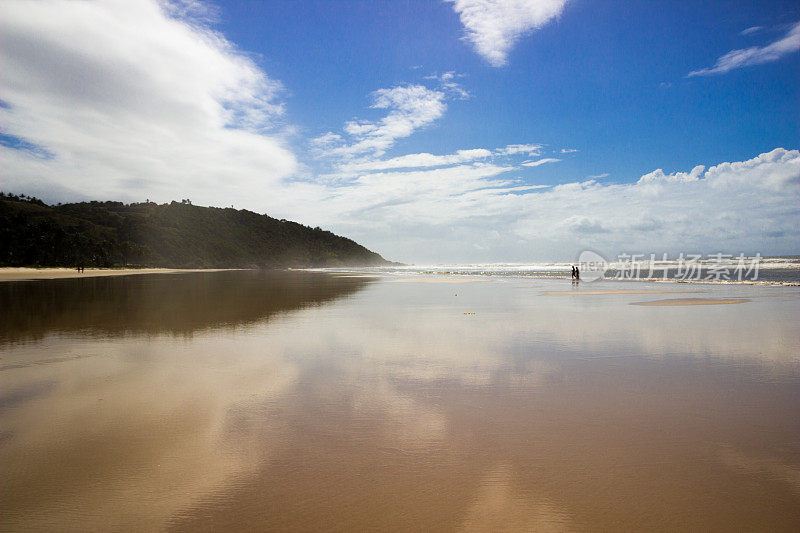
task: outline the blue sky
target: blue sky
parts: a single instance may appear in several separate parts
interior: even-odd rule
[[[538,142],[554,148],[571,147],[581,150],[556,167],[542,167],[527,175],[533,183],[552,183],[606,172],[611,180],[630,181],[653,169],[653,162],[672,172],[710,161],[728,161],[765,152],[779,146],[796,147],[800,138],[798,127],[800,63],[796,55],[754,68],[743,68],[724,76],[685,78],[690,71],[712,65],[723,52],[772,42],[787,32],[786,26],[800,21],[800,9],[796,2],[568,2],[557,19],[517,43],[511,50],[505,67],[492,67],[462,39],[463,29],[450,5],[440,2],[278,2],[226,3],[219,14],[219,29],[243,49],[257,53],[255,60],[288,87],[287,109],[296,124],[311,136],[338,129],[344,121],[365,116],[366,95],[375,89],[411,82],[424,82],[424,76],[453,70],[465,76],[459,80],[472,97],[451,106],[446,117],[396,146],[396,151],[446,153],[465,147],[499,146],[521,142]],[[764,29],[742,37],[741,30],[762,25]]]
[[[168,201],[188,197],[198,204],[242,207],[343,233],[392,259],[410,262],[520,261],[572,258],[587,247],[604,253],[725,252],[799,253],[800,118],[800,6],[795,2],[603,2],[548,0],[458,0],[454,2],[167,2],[109,0],[101,3],[15,2],[0,5],[0,30],[3,34],[0,121],[2,132],[0,187],[53,200],[107,199]]]

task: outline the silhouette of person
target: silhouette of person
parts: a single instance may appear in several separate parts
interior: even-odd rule
[[[576,265],[575,270],[575,279],[576,281],[580,281],[580,274],[579,269]]]
[[[575,267],[573,264],[571,267],[571,279],[575,280]]]

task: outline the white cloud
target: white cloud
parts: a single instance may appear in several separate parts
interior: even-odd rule
[[[472,43],[478,53],[482,56],[494,67],[506,65],[508,52],[517,41],[526,34],[541,27],[560,14],[563,10],[566,0],[446,0],[453,3],[453,8],[458,14],[466,33],[465,38]]]
[[[300,188],[287,196],[310,198],[321,208],[315,215],[329,226],[395,259],[410,262],[524,261],[573,258],[582,249],[591,248],[613,256],[621,251],[649,253],[726,252],[797,253],[800,239],[800,151],[779,148],[749,160],[718,164],[706,169],[700,165],[687,172],[666,173],[658,169],[631,183],[599,183],[594,180],[559,184],[545,189],[512,176],[519,167],[481,163],[460,164],[442,168],[395,171],[363,175],[344,186],[297,184]]]
[[[351,142],[343,142],[331,147],[331,141],[336,141],[336,134],[328,133],[311,141],[318,145],[324,141],[327,147],[322,151],[322,155],[335,156],[350,156],[367,153],[379,156],[392,147],[397,139],[408,137],[417,130],[431,124],[442,116],[446,109],[446,93],[442,90],[430,89],[421,85],[404,85],[386,89],[380,89],[372,93],[373,103],[371,108],[388,110],[387,115],[378,121],[352,121],[345,124],[344,130],[351,137]]]
[[[524,154],[530,156],[537,156],[541,154],[542,146],[537,144],[511,144],[513,145],[508,145],[504,148],[495,151],[500,155],[509,155]]]
[[[481,148],[457,150],[454,154],[438,155],[426,153],[409,154],[388,159],[382,159],[374,157],[366,157],[358,159],[347,159],[338,165],[339,176],[350,175],[354,173],[403,168],[434,167],[465,163],[492,157],[499,157],[503,158],[518,155],[539,155],[542,145],[530,144],[515,144],[492,150]],[[337,135],[330,133],[315,140],[317,144],[329,144],[326,139],[332,139],[334,143],[342,138]],[[558,160],[544,160],[543,163]]]
[[[568,148],[564,148],[560,150],[560,153],[564,154],[569,153],[575,153],[580,151],[577,149]]]
[[[405,261],[484,261],[571,258],[584,246],[603,251],[729,251],[799,252],[800,152],[779,148],[749,160],[672,173],[656,170],[631,183],[599,183],[593,180],[548,185],[523,179],[527,167],[556,159],[546,157],[525,165],[514,161],[543,154],[541,144],[516,144],[497,149],[473,148],[442,155],[425,153],[383,157],[400,140],[440,119],[458,92],[446,87],[457,75],[439,75],[437,86],[401,85],[372,93],[372,107],[384,113],[383,118],[348,122],[341,132],[316,138],[313,147],[331,156],[323,161],[345,177],[297,179],[301,169],[276,128],[282,128],[280,86],[232,45],[201,22],[174,18],[157,1],[112,1],[100,2],[7,2],[0,5],[0,48],[3,133],[26,140],[22,148],[0,146],[2,190],[39,195],[52,202],[79,198],[164,201],[188,197],[200,205],[231,205],[324,227],[350,237],[393,259]]]
[[[788,33],[781,39],[763,47],[756,46],[745,49],[733,50],[720,57],[712,67],[693,71],[688,74],[689,77],[719,74],[723,74],[734,69],[776,61],[786,55],[800,50],[800,22],[794,24]],[[749,28],[746,32],[753,29]]]
[[[426,76],[425,79],[436,81],[438,86],[434,88],[419,84],[406,84],[374,91],[370,96],[372,100],[371,109],[387,109],[387,114],[379,120],[356,120],[345,123],[343,129],[349,138],[330,132],[311,140],[311,144],[317,156],[335,157],[344,159],[358,157],[371,159],[382,156],[400,139],[405,138],[422,128],[429,126],[445,114],[448,100],[463,100],[469,98],[469,93],[454,80],[464,76],[452,70],[439,75]],[[351,161],[353,168],[366,168],[367,160]],[[384,167],[379,166],[375,168],[395,168],[390,166]]]
[[[596,219],[581,215],[572,215],[561,222],[559,226],[566,228],[571,232],[577,234],[587,234],[606,233],[609,231]]]
[[[753,27],[749,27],[744,30],[740,32],[740,35],[744,36],[752,34],[757,32],[763,29],[763,26],[751,26]]]
[[[343,172],[358,172],[417,167],[432,167],[450,165],[488,158],[493,155],[492,151],[480,148],[474,149],[458,150],[455,154],[441,155],[435,155],[428,153],[409,154],[385,160],[369,159],[348,162],[340,166],[339,170]]]
[[[437,80],[442,88],[461,99],[466,99],[470,97],[470,93],[454,80],[465,76],[454,71],[449,71],[439,75],[434,75],[426,76],[425,79]]]
[[[424,153],[403,155],[386,159],[372,154],[356,159],[346,153],[330,159],[336,172],[321,180],[290,183],[282,193],[282,210],[288,218],[313,208],[314,220],[303,221],[322,225],[354,239],[392,259],[408,262],[530,261],[574,258],[581,249],[591,248],[611,255],[639,250],[649,253],[701,251],[711,253],[721,250],[770,253],[799,252],[800,222],[796,205],[800,199],[800,151],[779,148],[746,161],[719,164],[708,169],[701,165],[687,172],[667,173],[658,168],[632,183],[599,183],[595,180],[609,174],[596,175],[585,181],[550,185],[534,184],[516,174],[526,168],[559,161],[553,156],[520,163],[513,160],[543,153],[541,144],[516,144],[494,149],[476,148],[443,155]]]
[[[536,167],[545,164],[549,163],[560,162],[562,159],[554,158],[542,158],[542,159],[531,161],[527,161],[522,163],[523,166],[532,167]]]
[[[327,133],[313,139],[309,142],[315,147],[319,149],[323,149],[344,142],[343,136],[331,132]]]
[[[698,181],[702,175],[706,167],[702,165],[697,165],[688,173],[678,172],[671,174],[665,174],[662,169],[657,169],[641,177],[638,181],[639,184],[658,183],[676,183]]]
[[[167,199],[190,197],[198,203],[216,203],[221,195],[228,201],[247,197],[293,173],[298,164],[278,133],[267,133],[281,126],[280,84],[267,76],[228,41],[201,23],[206,13],[190,10],[191,20],[175,18],[181,7],[153,0],[110,0],[102,2],[23,1],[7,2],[0,6],[0,32],[3,36],[0,58],[3,68],[0,85],[4,105],[0,110],[3,132],[41,148],[40,152],[2,147],[2,189],[62,198]]]

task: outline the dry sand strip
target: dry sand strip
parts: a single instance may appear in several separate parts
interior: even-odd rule
[[[738,304],[752,301],[747,298],[726,298],[722,299],[702,298],[677,298],[675,299],[667,299],[644,302],[632,302],[631,305],[646,306],[677,306],[700,305],[711,305],[734,304]]]
[[[215,272],[238,269],[178,269],[156,268],[128,269],[112,269],[86,268],[82,274],[73,268],[0,268],[0,282],[5,281],[40,280],[73,278],[96,277],[142,274],[169,274],[199,272]]]
[[[597,295],[620,294],[671,294],[694,293],[700,293],[705,291],[669,291],[647,290],[601,290],[585,291],[576,290],[572,291],[547,291],[542,293],[542,295],[552,296],[557,295]]]

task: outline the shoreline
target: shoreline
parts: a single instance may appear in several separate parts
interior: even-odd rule
[[[665,299],[641,302],[631,302],[630,305],[645,306],[658,306],[662,307],[681,306],[712,305],[738,304],[753,301],[748,298],[677,298],[675,299]]]
[[[11,281],[43,280],[114,276],[148,274],[172,274],[202,272],[214,272],[238,270],[246,269],[221,268],[217,269],[189,269],[155,268],[86,268],[83,273],[73,268],[57,268],[1,267],[0,272],[0,282]]]

